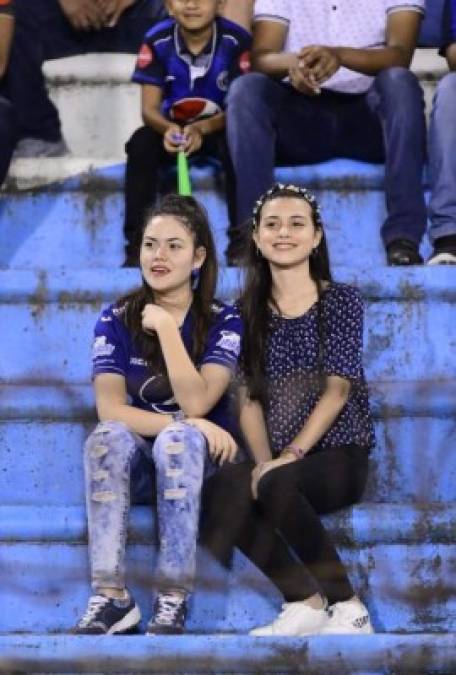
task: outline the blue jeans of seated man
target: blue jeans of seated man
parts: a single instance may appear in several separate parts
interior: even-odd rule
[[[64,14],[57,0],[15,0],[16,24],[7,77],[8,96],[14,107],[20,137],[34,137],[54,142],[61,138],[60,122],[57,110],[49,98],[46,90],[44,78],[41,70],[43,61],[86,53],[101,52],[136,53],[147,30],[155,23],[166,16],[163,0],[139,0],[122,14],[116,27],[87,31],[74,29]],[[107,124],[112,111],[108,111]]]
[[[7,174],[9,167],[15,143],[16,136],[13,109],[9,101],[4,98],[0,95],[0,186],[1,186]]]
[[[197,536],[198,532],[201,489],[203,478],[215,471],[215,466],[208,458],[205,438],[196,428],[184,423],[175,423],[169,426],[150,442],[132,432],[122,423],[107,421],[99,424],[87,440],[84,449],[84,459],[90,557],[93,589],[97,590],[104,587],[123,589],[125,585],[125,551],[130,499],[130,472],[139,452],[143,453],[155,466],[159,546],[158,564],[156,574],[157,584],[162,589],[178,589],[191,592],[195,573]]]
[[[273,184],[275,165],[295,165],[316,163],[338,157],[342,157],[372,162],[385,162],[385,190],[388,215],[381,231],[385,245],[398,238],[405,238],[418,243],[426,229],[426,211],[422,186],[426,134],[425,127],[423,93],[415,76],[405,68],[390,68],[379,73],[367,94],[358,95],[342,94],[326,91],[316,97],[305,96],[286,84],[259,73],[250,73],[234,81],[229,90],[227,102],[227,138],[236,179],[237,223],[240,228],[251,215],[253,206],[258,197]],[[363,227],[363,223],[353,223],[354,228]]]
[[[432,242],[441,237],[452,235],[456,235],[456,72],[450,72],[439,83],[435,94],[430,122],[428,146],[429,164],[429,175],[431,195],[429,206],[430,227],[429,235]]]

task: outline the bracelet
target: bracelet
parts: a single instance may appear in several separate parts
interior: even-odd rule
[[[177,422],[185,420],[186,416],[184,412],[180,409],[178,410],[170,413],[172,417],[172,422]]]
[[[297,458],[295,459],[302,459],[306,453],[303,449],[293,445],[287,445],[282,451],[282,453],[288,450],[289,451]]]

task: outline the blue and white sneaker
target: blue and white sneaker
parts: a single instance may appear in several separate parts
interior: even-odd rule
[[[154,617],[148,622],[146,633],[148,635],[181,634],[184,632],[187,612],[187,605],[186,596],[178,593],[169,592],[167,593],[159,594],[154,605]]]
[[[82,635],[104,634],[108,635],[117,634],[122,634],[130,632],[137,632],[137,628],[141,618],[140,610],[131,596],[124,600],[112,599],[100,594],[90,597],[86,611],[71,633]]]

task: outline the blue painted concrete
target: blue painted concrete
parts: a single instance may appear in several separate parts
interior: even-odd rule
[[[75,267],[118,267],[123,259],[122,221],[123,217],[123,164],[91,171],[67,180],[31,190],[18,190],[11,184],[0,210],[0,227],[4,235],[4,245],[0,251],[0,267],[28,268]],[[347,264],[347,259],[368,259],[377,264],[384,264],[384,255],[379,236],[379,228],[385,217],[385,210],[383,189],[384,167],[349,160],[339,159],[307,167],[284,167],[277,170],[276,175],[278,180],[306,185],[316,190],[322,203],[324,219],[327,225],[332,260],[339,265]],[[202,200],[208,210],[221,260],[226,246],[225,232],[228,220],[225,202],[216,171],[210,166],[192,168],[192,179],[195,196]],[[429,254],[429,244],[425,239],[422,249],[425,256]]]
[[[89,385],[75,387],[5,387],[0,393],[0,452],[2,470],[0,474],[0,492],[3,504],[32,504],[75,505],[83,502],[81,450],[85,439],[95,422],[92,391]],[[364,499],[375,502],[456,501],[456,466],[451,449],[456,444],[456,430],[454,408],[455,384],[405,383],[377,383],[372,386],[372,402],[376,423],[377,445],[372,454],[370,474]]]
[[[437,675],[450,675],[456,668],[454,636],[416,635],[404,636],[382,635],[365,636],[361,640],[351,636],[323,636],[306,639],[265,638],[260,640],[247,637],[229,636],[196,636],[190,640],[183,637],[165,637],[151,638],[131,636],[119,638],[113,637],[95,637],[43,636],[30,636],[0,637],[0,649],[4,656],[0,665],[0,673],[22,669],[31,672],[38,667],[50,673],[103,671],[113,673],[139,672],[160,673],[184,673],[190,670],[194,673],[276,673],[305,673],[309,675],[348,675],[352,673],[423,675],[425,671]]]
[[[430,542],[397,544],[393,541],[383,544],[372,541],[369,545],[357,544],[356,549],[339,544],[339,550],[353,584],[368,607],[376,632],[454,632],[456,619],[456,596],[454,592],[454,560],[456,546]],[[2,588],[2,614],[0,618],[0,632],[68,632],[83,611],[90,593],[87,548],[79,543],[37,541],[33,542],[2,542],[2,567],[9,583]],[[201,551],[198,562],[199,578],[191,602],[188,631],[201,633],[228,632],[245,633],[254,626],[271,621],[278,612],[283,601],[275,589],[240,553],[235,554],[232,571],[227,575]],[[145,622],[151,614],[155,583],[154,574],[156,555],[155,547],[144,543],[133,543],[127,549],[127,583],[142,609]]]
[[[105,273],[101,271],[80,270],[50,273],[6,271],[0,274],[0,322],[3,327],[3,338],[0,348],[0,360],[3,364],[3,378],[9,383],[84,383],[90,379],[90,347],[93,327],[101,307],[107,300],[111,301],[136,283],[139,278],[138,272],[127,270]],[[356,283],[365,296],[367,305],[365,339],[365,365],[369,380],[406,380],[451,379],[455,373],[456,324],[453,320],[456,270],[443,267],[407,270],[391,269],[382,270],[381,279],[376,269],[360,270],[355,275],[345,268],[335,269],[335,279]],[[222,297],[235,295],[240,283],[238,270],[226,271],[220,289]]]

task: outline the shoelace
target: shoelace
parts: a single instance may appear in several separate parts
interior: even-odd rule
[[[88,606],[85,613],[81,619],[78,624],[79,627],[85,627],[89,625],[92,620],[101,609],[109,603],[109,598],[101,595],[93,596],[89,599]]]
[[[183,598],[172,595],[160,595],[157,600],[157,607],[154,622],[157,623],[167,625],[172,625],[175,620],[184,600]]]

